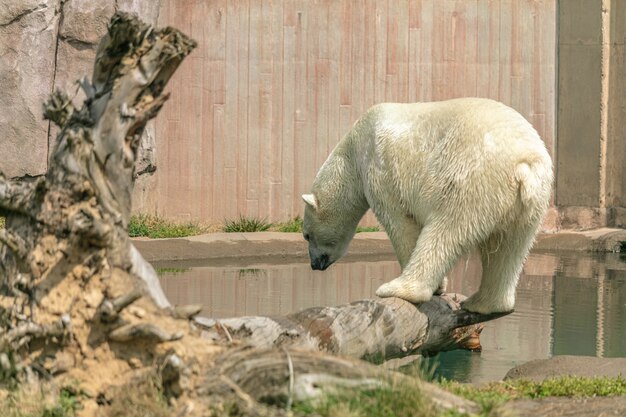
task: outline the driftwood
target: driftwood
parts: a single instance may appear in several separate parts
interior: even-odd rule
[[[418,354],[425,356],[453,349],[481,350],[479,336],[483,327],[480,323],[500,317],[510,313],[483,315],[462,310],[459,303],[466,297],[456,294],[443,294],[426,303],[415,305],[399,298],[390,298],[358,301],[350,304],[336,307],[315,307],[282,317],[242,317],[217,320],[200,318],[194,319],[208,330],[205,336],[211,338],[224,337],[230,340],[241,340],[257,348],[284,347],[323,352],[375,362]]]
[[[382,381],[381,370],[353,359],[334,359],[327,353],[373,361],[458,348],[479,349],[480,322],[498,317],[472,314],[458,309],[462,296],[444,295],[417,306],[398,299],[368,300],[334,308],[313,308],[281,318],[237,318],[217,321],[198,319],[188,320],[200,311],[194,306],[171,308],[160,286],[156,274],[130,242],[127,231],[131,210],[134,166],[141,134],[148,120],[155,117],[168,96],[162,92],[170,77],[196,43],[173,28],[157,30],[132,17],[118,12],[112,19],[108,32],[98,47],[92,79],[79,82],[87,98],[79,107],[65,93],[56,91],[44,107],[44,116],[61,127],[46,176],[28,181],[6,179],[0,172],[0,216],[6,217],[6,228],[0,231],[0,376],[20,381],[33,375],[62,383],[79,381],[82,389],[91,393],[91,408],[105,407],[115,402],[108,387],[131,385],[136,376],[157,373],[164,393],[178,404],[173,415],[206,415],[225,391],[252,414],[264,414],[257,401],[273,395],[272,381],[284,382],[284,369],[289,369],[288,380],[296,370],[299,379],[308,374],[324,387],[370,384],[372,380]],[[429,389],[441,407],[471,409],[471,405],[450,399],[450,395]],[[240,369],[265,385],[267,391],[259,394]],[[358,378],[345,370],[350,367],[364,370]]]

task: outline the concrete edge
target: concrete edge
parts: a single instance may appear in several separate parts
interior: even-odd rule
[[[626,229],[603,228],[584,231],[571,231],[565,230],[554,233],[540,233],[533,248],[534,250],[583,251],[617,252],[621,243],[626,241]],[[241,242],[293,242],[304,243],[300,233],[265,232],[243,233],[230,233],[219,232],[180,238],[153,239],[147,238],[131,238],[132,241],[146,243],[151,242],[156,243],[164,241],[175,242],[221,243],[226,244]],[[388,237],[385,232],[363,232],[355,235],[353,241],[387,241]]]

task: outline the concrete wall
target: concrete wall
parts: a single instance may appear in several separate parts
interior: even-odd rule
[[[138,12],[147,21],[178,26],[201,42],[198,49],[187,60],[171,82],[172,99],[166,105],[155,126],[149,125],[142,152],[134,201],[135,211],[154,212],[173,218],[218,222],[241,215],[283,220],[301,213],[300,194],[308,189],[316,171],[334,145],[365,109],[375,102],[433,100],[470,95],[492,97],[515,107],[537,127],[555,160],[557,183],[548,227],[585,228],[607,225],[626,226],[626,51],[626,2],[619,0],[544,0],[531,2],[512,0],[367,0],[363,2],[320,0],[217,0],[207,1],[185,0],[0,0],[0,83],[6,88],[0,99],[0,171],[11,177],[44,174],[56,133],[41,118],[41,104],[55,87],[74,91],[74,80],[90,72],[96,43],[105,30],[107,20],[116,9]]]
[[[621,227],[626,227],[626,216],[624,212],[626,207],[626,2],[619,0],[611,0],[610,30],[610,61],[608,93],[608,127],[606,190],[606,205],[612,208],[610,222],[614,225]]]
[[[365,110],[375,103],[387,101],[405,102],[438,100],[462,96],[480,96],[498,99],[517,109],[535,125],[551,151],[554,147],[555,106],[555,68],[556,0],[531,1],[447,0],[370,0],[359,2],[348,0],[263,0],[229,0],[199,1],[163,0],[159,23],[177,26],[199,40],[199,48],[183,64],[171,83],[172,96],[157,120],[157,153],[158,163],[155,211],[168,217],[217,221],[241,215],[283,220],[302,213],[301,194],[308,191],[316,173],[333,147]]]
[[[569,0],[559,2],[558,67],[558,92],[556,166],[557,174],[555,201],[560,213],[558,222],[562,228],[589,228],[607,225],[623,227],[626,223],[624,212],[626,189],[624,181],[626,177],[626,71],[624,45],[626,34],[626,2],[619,0]]]

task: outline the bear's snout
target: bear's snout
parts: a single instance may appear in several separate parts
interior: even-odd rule
[[[326,253],[321,255],[314,258],[312,256],[311,261],[311,266],[313,270],[318,270],[322,271],[328,268],[332,263],[329,257]]]

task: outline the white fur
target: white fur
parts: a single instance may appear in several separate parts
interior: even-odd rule
[[[383,297],[396,296],[412,302],[426,302],[442,284],[446,274],[460,256],[475,248],[480,250],[483,268],[480,290],[465,302],[464,308],[481,313],[511,311],[514,306],[516,284],[523,264],[549,204],[553,178],[551,158],[537,132],[519,113],[500,103],[488,99],[467,98],[440,102],[408,104],[379,104],[368,110],[340,142],[320,169],[312,187],[312,195],[307,195],[303,230],[308,239],[312,265],[324,256],[329,260],[320,269],[324,269],[344,254],[360,219],[369,206],[388,234],[402,268],[402,275],[378,288],[377,295]]]

